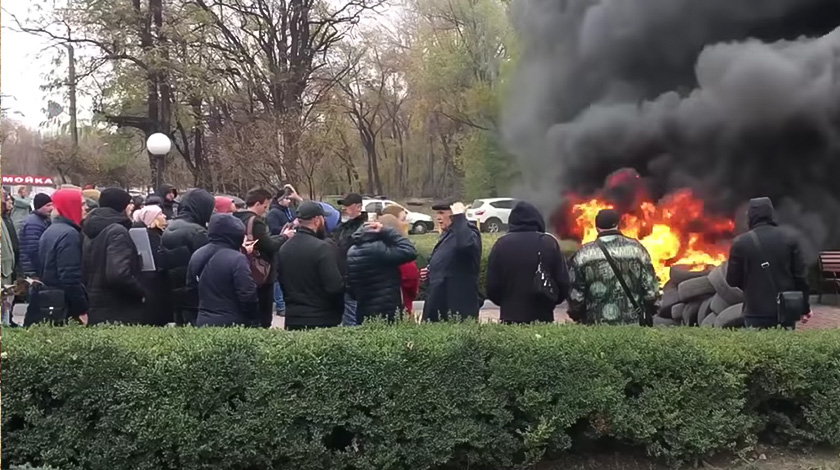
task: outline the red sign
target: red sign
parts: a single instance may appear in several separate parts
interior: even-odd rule
[[[2,184],[26,185],[45,186],[54,186],[55,184],[52,177],[45,176],[23,175],[2,175]]]

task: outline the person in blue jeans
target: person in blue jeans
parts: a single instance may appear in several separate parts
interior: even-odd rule
[[[274,295],[275,311],[278,316],[285,316],[286,307],[285,303],[282,289],[279,282],[275,282],[274,291]]]

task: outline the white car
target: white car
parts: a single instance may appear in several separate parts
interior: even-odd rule
[[[491,233],[498,233],[503,231],[507,228],[511,211],[517,201],[512,198],[489,198],[475,200],[467,211],[466,215],[468,220],[474,222],[479,226],[480,230]]]
[[[401,205],[393,201],[385,199],[365,199],[363,202],[363,209],[368,215],[371,220],[386,207],[392,205],[396,205],[404,209],[407,214],[407,221],[409,225],[409,232],[412,234],[424,234],[434,230],[435,225],[433,219],[429,216],[425,214],[417,212],[413,212]]]

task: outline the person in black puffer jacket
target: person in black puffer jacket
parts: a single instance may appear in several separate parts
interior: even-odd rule
[[[565,301],[568,296],[570,285],[568,268],[555,238],[545,233],[546,227],[543,217],[532,204],[522,201],[517,203],[510,215],[510,232],[499,239],[493,247],[489,256],[487,269],[486,290],[489,299],[500,306],[500,319],[504,323],[554,322],[554,307]],[[557,289],[557,300],[553,302],[537,292],[534,280],[540,259],[544,271],[554,282]]]
[[[82,225],[82,232],[84,236],[82,262],[82,279],[89,296],[88,322],[92,325],[101,323],[146,324],[144,304],[145,293],[140,281],[141,263],[137,249],[129,234],[132,223],[125,212],[131,203],[131,197],[126,191],[116,188],[110,188],[102,191],[100,198],[100,207],[88,214]]]
[[[179,213],[175,220],[170,222],[164,232],[161,239],[161,248],[169,282],[167,298],[171,299],[176,325],[194,324],[197,316],[199,299],[197,292],[186,288],[186,272],[191,256],[208,242],[207,226],[215,208],[215,199],[210,193],[201,189],[196,189],[188,192],[183,196],[179,208]]]
[[[357,324],[361,324],[369,317],[384,317],[391,321],[395,319],[395,313],[403,308],[401,285],[400,265],[415,260],[417,256],[417,251],[411,242],[393,229],[383,227],[382,223],[372,223],[363,227],[352,236],[352,245],[348,252],[347,261],[347,278],[348,290],[357,303],[356,318]]]
[[[187,283],[189,288],[199,290],[199,306],[197,326],[261,326],[261,317],[258,307],[257,287],[251,273],[247,257],[240,251],[246,232],[245,224],[230,214],[217,214],[212,217],[209,226],[209,244],[201,248],[193,255],[188,268]]]
[[[797,241],[791,234],[776,226],[773,204],[769,198],[757,198],[750,201],[748,212],[749,226],[751,232],[755,232],[764,251],[760,251],[749,232],[738,236],[731,246],[726,277],[729,285],[743,290],[745,295],[744,316],[746,326],[756,328],[770,328],[782,326],[793,330],[795,323],[780,325],[777,313],[777,292],[801,291],[807,303],[809,296],[809,287],[807,279],[807,269]],[[801,319],[806,323],[810,317],[810,312]],[[770,263],[766,271],[761,267],[764,262]],[[778,290],[775,289],[767,274],[771,276]]]

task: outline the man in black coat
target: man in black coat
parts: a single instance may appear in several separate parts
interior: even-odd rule
[[[168,224],[161,238],[162,257],[166,268],[169,285],[168,293],[173,305],[173,312],[177,325],[195,324],[198,308],[198,292],[186,288],[186,271],[192,254],[208,243],[207,226],[215,208],[215,199],[210,193],[201,189],[194,189],[184,194],[180,203],[178,216]]]
[[[344,281],[338,265],[338,254],[334,244],[325,241],[325,213],[320,205],[311,201],[306,201],[299,206],[298,215],[299,226],[295,235],[279,250],[279,278],[286,302],[286,316],[285,329],[290,330],[331,327],[338,326],[341,322],[344,305]]]
[[[502,323],[554,322],[554,308],[566,300],[570,286],[568,269],[556,239],[550,235],[545,233],[546,227],[543,217],[532,204],[522,201],[517,203],[510,215],[510,232],[499,239],[493,247],[489,256],[487,271],[486,292],[489,299],[500,306],[500,315]],[[535,284],[538,266],[553,283],[558,297],[553,301],[538,291]]]
[[[244,223],[246,227],[251,223],[251,233],[246,233],[246,237],[255,242],[254,248],[258,253],[259,257],[271,263],[271,270],[268,278],[263,284],[256,286],[259,300],[260,323],[262,327],[269,328],[272,323],[274,308],[274,287],[277,277],[277,255],[286,240],[286,236],[282,234],[274,236],[270,234],[268,226],[264,217],[271,201],[271,193],[264,189],[255,189],[248,192],[246,196],[246,209],[232,214]]]
[[[84,235],[82,265],[83,283],[89,295],[89,324],[110,323],[135,324],[147,324],[144,305],[145,292],[140,280],[141,263],[137,248],[129,234],[132,223],[126,212],[132,201],[130,194],[120,188],[109,188],[102,191],[99,202],[100,207],[88,214],[82,225],[82,231]]]
[[[334,233],[333,237],[338,247],[339,253],[339,268],[343,276],[346,274],[347,253],[352,245],[352,237],[368,220],[368,214],[362,210],[363,199],[361,195],[354,193],[350,193],[344,198],[338,201],[339,205],[343,208],[342,222]],[[342,322],[343,326],[353,326],[358,324],[356,317],[357,302],[348,293],[344,299],[345,305]]]
[[[356,232],[352,237],[352,245],[347,256],[347,289],[357,303],[356,316],[357,323],[361,324],[369,317],[383,317],[393,322],[395,313],[403,308],[401,285],[400,265],[415,260],[418,253],[411,241],[394,230],[383,227],[381,223],[373,222]]]
[[[211,219],[209,226],[209,243],[197,251],[192,257],[188,268],[187,279],[188,287],[199,291],[199,308],[197,326],[260,326],[261,316],[258,310],[258,302],[257,287],[252,276],[247,257],[240,251],[245,235],[245,224],[230,214],[216,214]]]
[[[809,296],[809,287],[807,279],[807,268],[801,253],[798,241],[789,233],[778,227],[775,221],[773,204],[769,198],[755,198],[749,202],[748,217],[750,231],[758,236],[762,250],[758,247],[750,233],[740,235],[733,243],[730,251],[726,277],[729,285],[740,288],[744,291],[745,297],[744,311],[745,326],[756,328],[771,328],[780,326],[793,329],[796,323],[779,324],[777,310],[777,296],[779,292],[794,291],[801,291],[807,303]],[[807,306],[809,312],[801,318],[804,324],[811,318],[810,306]]]
[[[479,288],[479,277],[482,247],[482,242],[478,228],[466,220],[465,207],[460,201],[450,205],[446,202],[440,202],[433,205],[433,209],[436,213],[436,222],[442,228],[442,233],[431,255],[428,266],[421,271],[421,280],[428,281],[426,301],[424,307],[423,319],[432,322],[446,320],[453,316],[463,319],[470,318],[477,318],[482,304]]]
[[[175,201],[178,195],[177,189],[170,185],[164,184],[159,188],[158,193],[160,200],[159,204],[164,214],[169,221],[176,217],[178,211],[176,211],[176,203]]]

